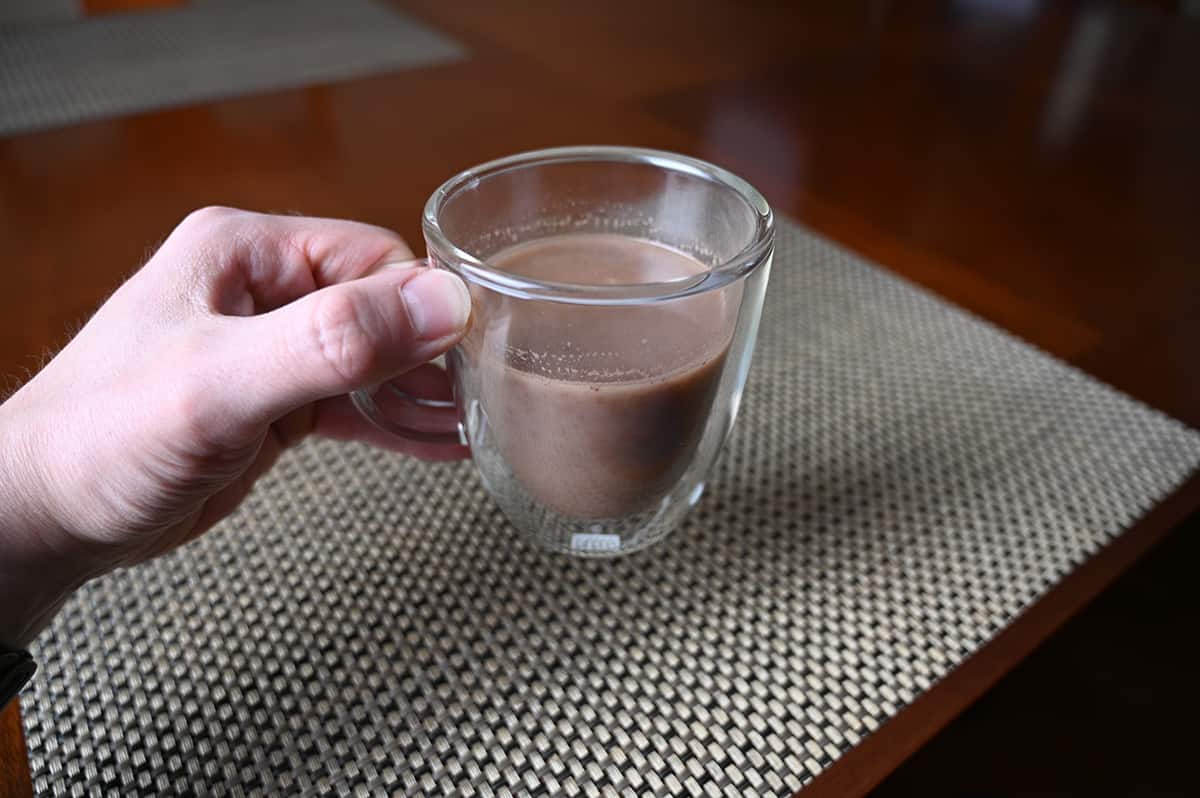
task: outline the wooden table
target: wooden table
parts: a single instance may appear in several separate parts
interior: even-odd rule
[[[420,206],[434,187],[462,167],[516,151],[561,144],[616,143],[674,149],[717,161],[750,178],[781,211],[1194,426],[1200,426],[1200,155],[1200,24],[1170,15],[1167,2],[1075,7],[961,2],[935,8],[900,3],[812,4],[623,0],[602,4],[403,1],[398,4],[465,43],[472,57],[460,63],[0,140],[0,237],[8,287],[0,298],[0,369],[19,376],[59,343],[190,209],[210,203],[357,218],[389,226],[418,243]],[[862,795],[1010,669],[1145,551],[1200,508],[1200,478],[1194,477],[1116,542],[1073,574],[971,659],[824,773],[804,795]],[[0,722],[0,795],[31,794],[15,704]]]

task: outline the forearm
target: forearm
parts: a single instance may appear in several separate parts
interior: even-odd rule
[[[78,553],[61,550],[60,536],[47,497],[48,486],[37,459],[41,454],[34,439],[15,412],[14,399],[0,405],[0,648],[17,649],[26,647],[49,622],[70,593],[101,571]]]

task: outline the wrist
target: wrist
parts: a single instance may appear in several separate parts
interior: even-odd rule
[[[18,649],[26,647],[73,591],[105,570],[94,557],[73,545],[55,516],[50,498],[50,483],[40,460],[45,448],[39,446],[31,414],[22,413],[17,419],[15,397],[0,405],[0,647]]]

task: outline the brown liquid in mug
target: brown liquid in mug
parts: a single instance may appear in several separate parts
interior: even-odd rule
[[[480,359],[480,394],[498,450],[526,491],[541,503],[562,514],[580,519],[611,519],[650,508],[668,492],[687,469],[704,432],[731,337],[737,305],[724,289],[666,302],[623,308],[587,306],[503,298],[487,332],[488,350]],[[707,267],[681,252],[647,241],[614,234],[570,234],[529,242],[503,251],[489,259],[494,267],[522,276],[578,284],[622,284],[656,282],[700,275]]]

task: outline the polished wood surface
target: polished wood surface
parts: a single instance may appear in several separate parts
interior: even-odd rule
[[[17,702],[11,702],[6,708],[0,708],[0,798],[24,798],[32,795],[32,786],[27,761],[25,744]]]
[[[80,4],[85,12],[89,15],[97,15],[137,11],[145,11],[186,6],[189,0],[80,0]]]
[[[472,56],[460,63],[0,139],[0,233],[8,285],[0,300],[0,374],[17,376],[35,367],[190,209],[212,203],[358,218],[392,227],[417,243],[420,205],[437,183],[461,168],[513,151],[560,144],[621,143],[680,150],[721,162],[757,184],[779,210],[1192,425],[1200,425],[1200,210],[1200,91],[1200,25],[1152,3],[800,3],[620,0],[599,6],[541,1],[512,4],[407,0],[396,4],[464,42]],[[1200,506],[1200,485],[1194,480],[949,677],[812,784],[816,794],[862,794],[974,699],[1145,550]],[[16,725],[10,709],[0,743],[12,750]],[[0,780],[0,794],[29,794]]]

